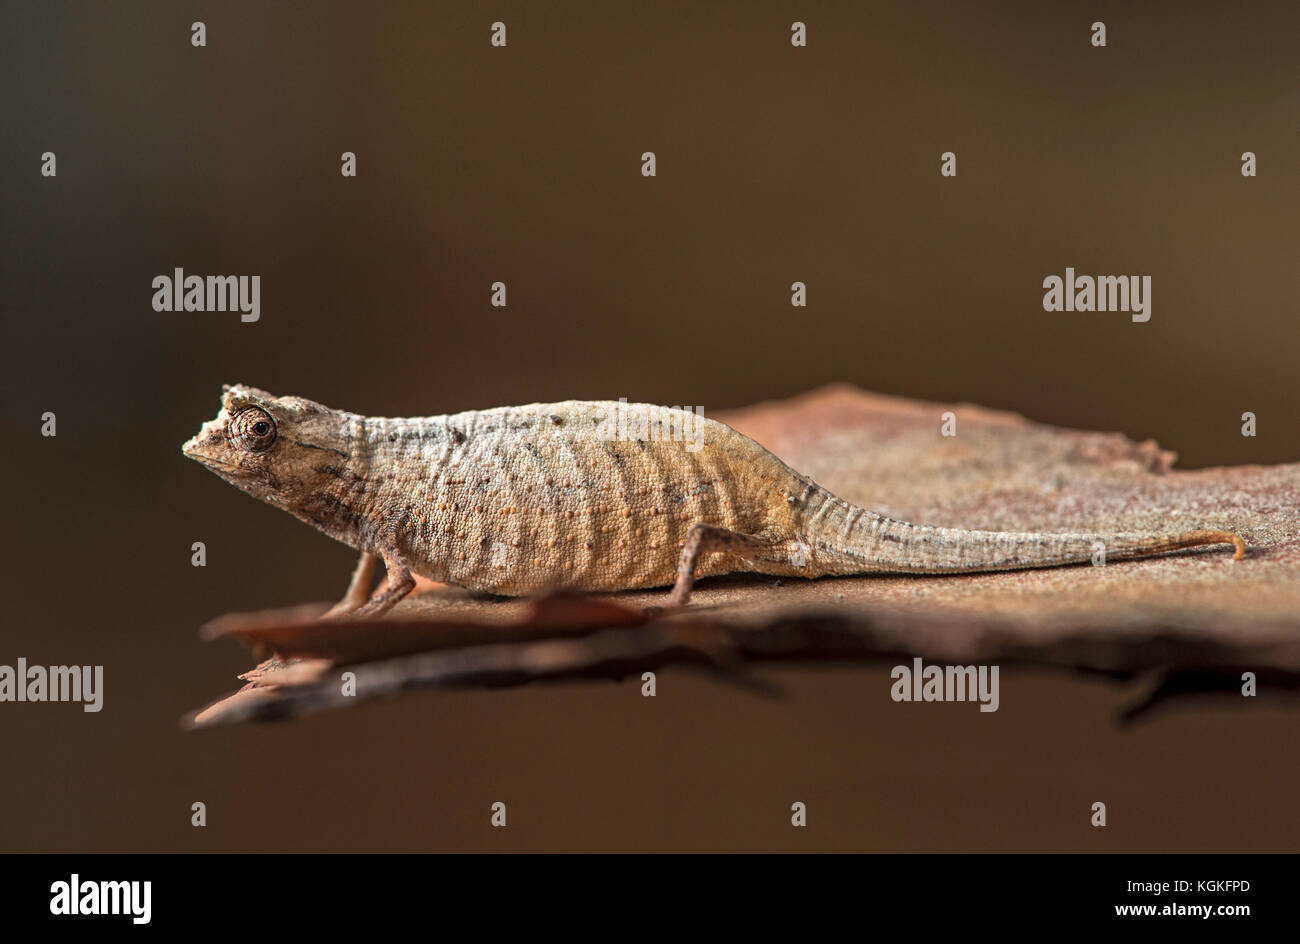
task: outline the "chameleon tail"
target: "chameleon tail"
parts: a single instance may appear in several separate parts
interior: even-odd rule
[[[1194,547],[1231,543],[1234,549],[1233,560],[1241,560],[1247,548],[1243,539],[1235,533],[1215,530],[1198,530],[1167,534],[1145,533],[1046,533],[974,531],[918,525],[882,517],[863,511],[842,534],[844,541],[822,541],[823,557],[830,557],[828,571],[844,574],[869,572],[935,574],[1031,569],[1089,562],[1099,558],[1104,561],[1143,558]]]

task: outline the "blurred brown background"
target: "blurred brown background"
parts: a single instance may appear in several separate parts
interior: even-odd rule
[[[1188,466],[1300,459],[1296,242],[1300,9],[1291,3],[797,3],[4,4],[0,33],[4,358],[5,601],[0,662],[105,664],[105,709],[0,703],[0,850],[390,850],[451,849],[1296,850],[1296,704],[1190,707],[1128,732],[1112,725],[1114,708],[1137,693],[1074,679],[1004,670],[1001,711],[890,702],[887,669],[779,672],[788,697],[772,702],[671,671],[648,700],[630,682],[417,696],[281,726],[182,733],[178,716],[227,690],[250,662],[239,648],[198,643],[195,627],[218,613],[338,596],[353,553],[184,461],[178,446],[216,412],[221,383],[240,381],[373,415],[415,415],[538,400],[617,397],[721,410],[843,379],[876,391],[1010,408],[1042,421],[1157,438]],[[1041,280],[1069,266],[1088,274],[1151,274],[1154,316],[1142,326],[1122,314],[1043,312]],[[262,276],[262,321],[247,326],[233,313],[154,313],[150,281],[172,271]],[[488,806],[509,803],[509,829],[488,828]],[[1108,802],[1111,826],[1089,828],[1088,805]],[[809,828],[788,826],[792,801],[809,803]],[[493,281],[509,284],[507,309],[488,306]],[[809,308],[789,307],[794,280],[808,283]],[[939,176],[940,153],[957,152],[958,177]],[[789,45],[794,19],[808,23],[809,47]],[[208,803],[209,826],[188,825],[193,801]],[[508,24],[508,47],[489,46],[492,21]],[[45,410],[58,413],[57,439],[38,435]],[[358,177],[340,176],[340,152],[357,153]],[[208,543],[208,567],[189,566],[194,540]],[[1108,47],[1089,45],[1092,21],[1107,23]],[[1258,438],[1239,435],[1245,410],[1259,415]],[[1244,150],[1258,154],[1259,177],[1240,176]],[[190,46],[191,21],[207,24],[207,48]],[[658,177],[640,176],[644,150],[657,152]],[[57,153],[58,177],[39,176],[45,150]]]

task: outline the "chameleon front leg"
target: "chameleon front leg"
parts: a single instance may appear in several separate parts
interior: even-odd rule
[[[666,602],[666,608],[679,607],[686,603],[694,586],[696,566],[702,554],[713,552],[729,552],[757,564],[767,563],[791,565],[789,555],[782,557],[778,544],[758,535],[748,534],[697,521],[689,530],[680,555],[675,585]]]
[[[321,618],[325,619],[338,618],[349,614],[361,608],[366,602],[376,581],[380,557],[372,552],[363,550],[360,555],[344,597]]]
[[[390,609],[414,588],[415,582],[405,557],[393,547],[380,549],[377,556],[382,558],[387,574],[386,586],[377,592],[366,602],[350,614],[353,618],[363,618],[380,615]],[[350,597],[358,582],[358,574],[354,574],[353,586],[348,589]],[[367,565],[363,558],[357,569],[358,573]],[[372,577],[373,583],[373,563],[371,563]],[[372,559],[377,555],[371,554]]]

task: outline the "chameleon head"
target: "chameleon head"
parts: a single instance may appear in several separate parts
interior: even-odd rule
[[[199,433],[182,446],[183,453],[251,495],[278,506],[295,508],[337,476],[347,457],[347,416],[303,398],[279,397],[258,389],[242,385],[225,386],[218,415],[202,426]]]

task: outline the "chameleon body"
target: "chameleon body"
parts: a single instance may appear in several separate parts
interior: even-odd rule
[[[380,614],[411,590],[414,574],[480,591],[518,597],[560,587],[583,591],[613,591],[673,585],[669,605],[684,604],[697,577],[742,572],[810,578],[854,574],[949,574],[1034,568],[1089,562],[1100,542],[1109,560],[1143,557],[1201,545],[1232,544],[1238,560],[1246,549],[1240,536],[1222,531],[1093,534],[992,532],[923,526],[888,518],[836,497],[738,431],[693,413],[619,402],[572,401],[403,419],[366,417],[244,386],[227,386],[219,413],[182,450],[242,490],[290,513],[363,553],[348,594],[335,613]],[[641,439],[610,434],[652,416],[668,421]],[[387,585],[369,597],[381,559],[387,569]],[[620,428],[609,421],[620,409],[634,421]]]

